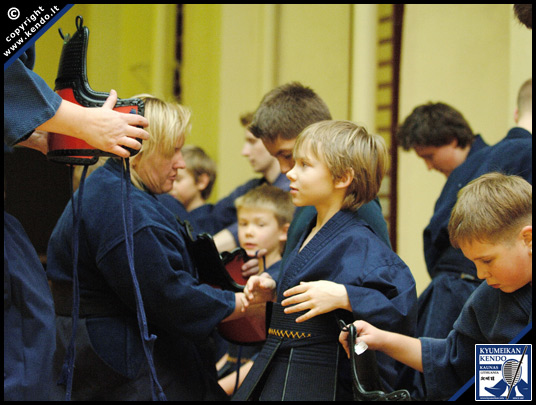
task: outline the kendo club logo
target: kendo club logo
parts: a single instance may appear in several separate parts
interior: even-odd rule
[[[475,348],[475,400],[514,400],[531,401],[532,397],[532,368],[531,345],[514,344],[508,345],[476,345]]]

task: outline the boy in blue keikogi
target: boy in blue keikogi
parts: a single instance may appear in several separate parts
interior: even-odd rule
[[[288,173],[293,201],[296,206],[314,205],[318,213],[284,263],[277,287],[267,341],[243,384],[233,399],[288,400],[340,400],[353,398],[348,361],[339,349],[337,319],[357,319],[361,317],[378,322],[390,330],[414,336],[416,325],[416,296],[414,279],[406,265],[365,223],[355,217],[354,212],[357,207],[375,198],[386,169],[387,149],[381,137],[369,134],[365,129],[347,121],[321,121],[306,128],[296,140],[294,151],[295,166]],[[394,360],[378,356],[378,363],[381,381],[385,389],[391,390],[397,386],[399,364]],[[251,277],[245,289],[246,296],[256,290],[274,287],[275,282],[268,277],[262,275]]]
[[[255,257],[260,249],[266,250],[262,260],[262,271],[268,273],[272,279],[277,280],[280,273],[281,257],[286,241],[288,228],[292,220],[295,209],[289,193],[275,186],[264,184],[251,190],[242,196],[236,199],[235,204],[237,210],[238,226],[238,236],[240,245],[249,257]],[[255,358],[262,347],[262,343],[253,345],[230,345],[226,366],[230,373],[219,380],[220,384],[230,396],[237,385],[241,383],[252,365]],[[238,359],[241,364],[237,383],[237,375],[236,371]]]
[[[476,264],[478,277],[485,280],[470,296],[448,336],[443,339],[422,337],[418,339],[381,330],[364,321],[354,322],[358,335],[357,341],[364,341],[370,349],[381,351],[421,372],[427,400],[444,400],[450,398],[475,374],[475,344],[505,344],[510,342],[532,322],[532,186],[519,176],[509,176],[498,173],[488,173],[471,182],[461,190],[457,203],[453,209],[448,229],[452,245],[461,249],[466,257]],[[348,353],[347,334],[343,332],[339,338]],[[522,392],[527,388],[520,386]]]

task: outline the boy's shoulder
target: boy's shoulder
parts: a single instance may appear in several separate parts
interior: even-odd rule
[[[453,327],[463,334],[482,341],[496,343],[508,343],[527,325],[531,318],[532,312],[532,286],[528,284],[512,293],[505,293],[482,282],[480,286],[473,292],[465,304],[459,317]]]
[[[383,216],[381,208],[378,199],[371,201],[354,211],[340,211],[343,216],[342,222],[347,222],[361,226],[365,226],[368,230],[378,237],[387,247],[391,248],[391,246],[386,222]],[[317,213],[315,208],[311,206],[305,207],[298,207],[296,211],[288,233],[288,240],[292,244],[306,229],[315,217]]]

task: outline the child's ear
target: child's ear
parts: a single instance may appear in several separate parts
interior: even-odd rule
[[[206,173],[201,173],[198,177],[196,183],[197,188],[200,192],[206,189],[210,181],[210,178],[208,174]]]
[[[521,236],[526,246],[532,249],[532,226],[525,226],[521,231]]]
[[[280,227],[280,232],[279,241],[282,242],[286,242],[287,240],[288,228],[289,230],[290,223],[287,223]]]
[[[352,182],[354,178],[354,173],[353,169],[349,168],[338,180],[335,181],[335,188],[347,188]]]

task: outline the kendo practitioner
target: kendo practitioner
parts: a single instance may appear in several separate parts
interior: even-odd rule
[[[298,137],[294,149],[294,167],[287,174],[294,204],[298,206],[314,205],[318,213],[283,265],[272,310],[267,341],[233,400],[349,400],[353,399],[348,360],[338,344],[338,319],[374,319],[388,329],[415,337],[416,325],[416,299],[415,283],[410,271],[400,258],[354,214],[355,209],[375,197],[386,169],[387,149],[381,137],[368,134],[364,128],[348,121],[322,121],[307,127]],[[384,388],[391,391],[399,384],[398,375],[401,364],[380,354],[378,358],[379,375]],[[251,276],[246,287],[246,296],[257,289],[270,288],[269,276]]]
[[[4,212],[4,400],[47,400],[52,379],[52,358],[55,346],[54,310],[52,298],[43,267],[32,244],[18,220]],[[146,127],[148,122],[144,117],[122,114],[112,111],[117,96],[114,91],[105,107],[94,109],[89,113],[86,109],[61,99],[33,69],[35,62],[35,48],[33,44],[8,66],[4,73],[4,142],[10,147],[15,145],[35,148],[46,155],[48,131],[57,131],[82,139],[97,147],[126,156],[130,153],[118,145],[126,145],[137,150],[142,145],[133,138],[147,139],[148,133],[142,128],[137,128],[128,124]]]
[[[398,143],[406,150],[414,149],[417,155],[425,161],[429,169],[433,169],[445,175],[447,180],[435,205],[433,215],[423,233],[424,254],[428,272],[432,280],[429,285],[419,297],[418,335],[439,338],[446,337],[469,295],[477,288],[480,282],[476,276],[476,269],[473,263],[467,259],[459,249],[454,249],[450,243],[447,230],[447,224],[459,190],[472,178],[480,167],[481,160],[472,158],[480,151],[487,151],[489,147],[480,135],[474,134],[468,122],[460,112],[451,106],[440,102],[434,103],[430,102],[416,107],[404,121],[397,132]]]
[[[190,112],[178,104],[164,102],[151,96],[143,96],[145,115],[149,122],[150,139],[144,143],[140,152],[130,161],[133,186],[127,199],[132,211],[132,240],[124,233],[122,211],[123,162],[111,157],[104,166],[94,171],[85,183],[81,200],[78,264],[80,310],[77,331],[72,396],[72,400],[152,400],[151,374],[152,370],[146,359],[137,319],[139,313],[128,260],[132,260],[145,310],[146,320],[150,334],[157,337],[151,343],[156,375],[167,400],[218,400],[227,398],[218,384],[211,335],[220,322],[245,316],[243,294],[220,290],[199,282],[179,222],[157,199],[155,195],[170,191],[178,169],[186,167],[181,153],[189,123]],[[47,274],[51,282],[56,307],[57,343],[54,366],[55,377],[61,376],[63,358],[71,335],[71,296],[73,278],[72,259],[72,238],[73,230],[72,201],[78,202],[82,188],[80,186],[58,221],[49,242]],[[62,399],[66,393],[62,385],[55,387],[53,399]],[[132,242],[132,258],[127,253],[127,245]]]

